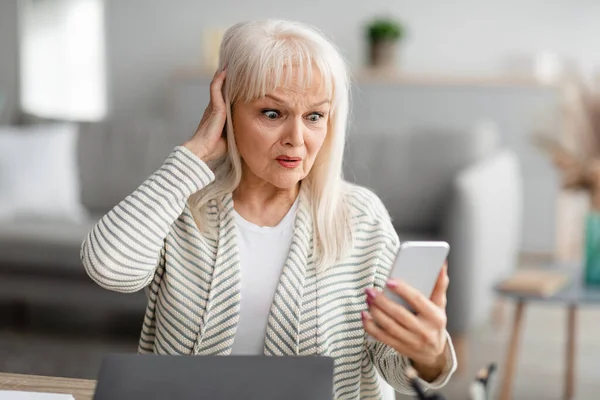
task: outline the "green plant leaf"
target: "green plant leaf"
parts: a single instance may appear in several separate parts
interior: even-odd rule
[[[376,18],[367,25],[366,33],[369,40],[374,42],[375,41],[390,40],[394,41],[401,40],[405,34],[405,28],[401,22],[388,18]]]

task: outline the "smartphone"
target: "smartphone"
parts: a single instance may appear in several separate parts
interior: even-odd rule
[[[408,241],[402,243],[388,278],[401,280],[419,291],[429,298],[432,293],[441,270],[448,257],[450,251],[450,247],[448,243],[444,241]],[[403,305],[413,311],[406,301],[390,289],[386,287],[386,296],[395,301]]]

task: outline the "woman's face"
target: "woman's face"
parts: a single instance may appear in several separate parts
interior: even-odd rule
[[[243,179],[270,184],[279,189],[290,189],[295,187],[297,183],[308,175],[327,134],[330,105],[330,98],[321,85],[320,75],[314,70],[312,83],[308,89],[300,87],[293,78],[287,87],[278,88],[264,97],[251,102],[236,103],[232,112],[234,131],[238,149],[243,161]]]

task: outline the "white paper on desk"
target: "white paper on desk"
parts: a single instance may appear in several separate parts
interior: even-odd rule
[[[73,396],[68,394],[62,394],[42,393],[34,392],[12,391],[6,391],[0,390],[0,400],[74,400]]]

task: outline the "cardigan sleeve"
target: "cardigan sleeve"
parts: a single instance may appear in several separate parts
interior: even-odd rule
[[[397,391],[406,394],[413,395],[414,391],[412,388],[406,375],[406,369],[411,363],[408,357],[398,353],[395,349],[383,343],[374,340],[370,340],[366,342],[368,354],[382,378]],[[388,276],[399,248],[399,239],[390,222],[388,229],[385,229],[389,238],[387,245],[380,258],[381,262],[375,272],[374,285],[376,289],[383,290]],[[424,388],[438,389],[445,386],[456,369],[457,365],[455,351],[449,334],[446,332],[447,341],[446,352],[445,356],[447,363],[440,375],[432,382],[427,382],[421,379],[420,382]]]
[[[165,239],[173,223],[181,214],[190,195],[205,187],[214,180],[214,175],[207,165],[193,153],[183,146],[178,146],[171,153],[160,168],[148,178],[133,192],[102,217],[82,243],[80,256],[85,269],[90,278],[104,288],[125,293],[138,291],[150,284],[159,265]]]
[[[373,341],[367,343],[367,348],[369,355],[381,377],[397,391],[401,393],[411,395],[415,394],[406,375],[406,367],[410,365],[410,361],[406,356],[399,354],[396,350],[385,344],[380,342]],[[456,368],[456,358],[450,337],[446,332],[448,343],[446,350],[446,358],[448,361],[441,374],[432,382],[427,382],[421,379],[420,382],[423,388],[437,389],[446,385]]]

